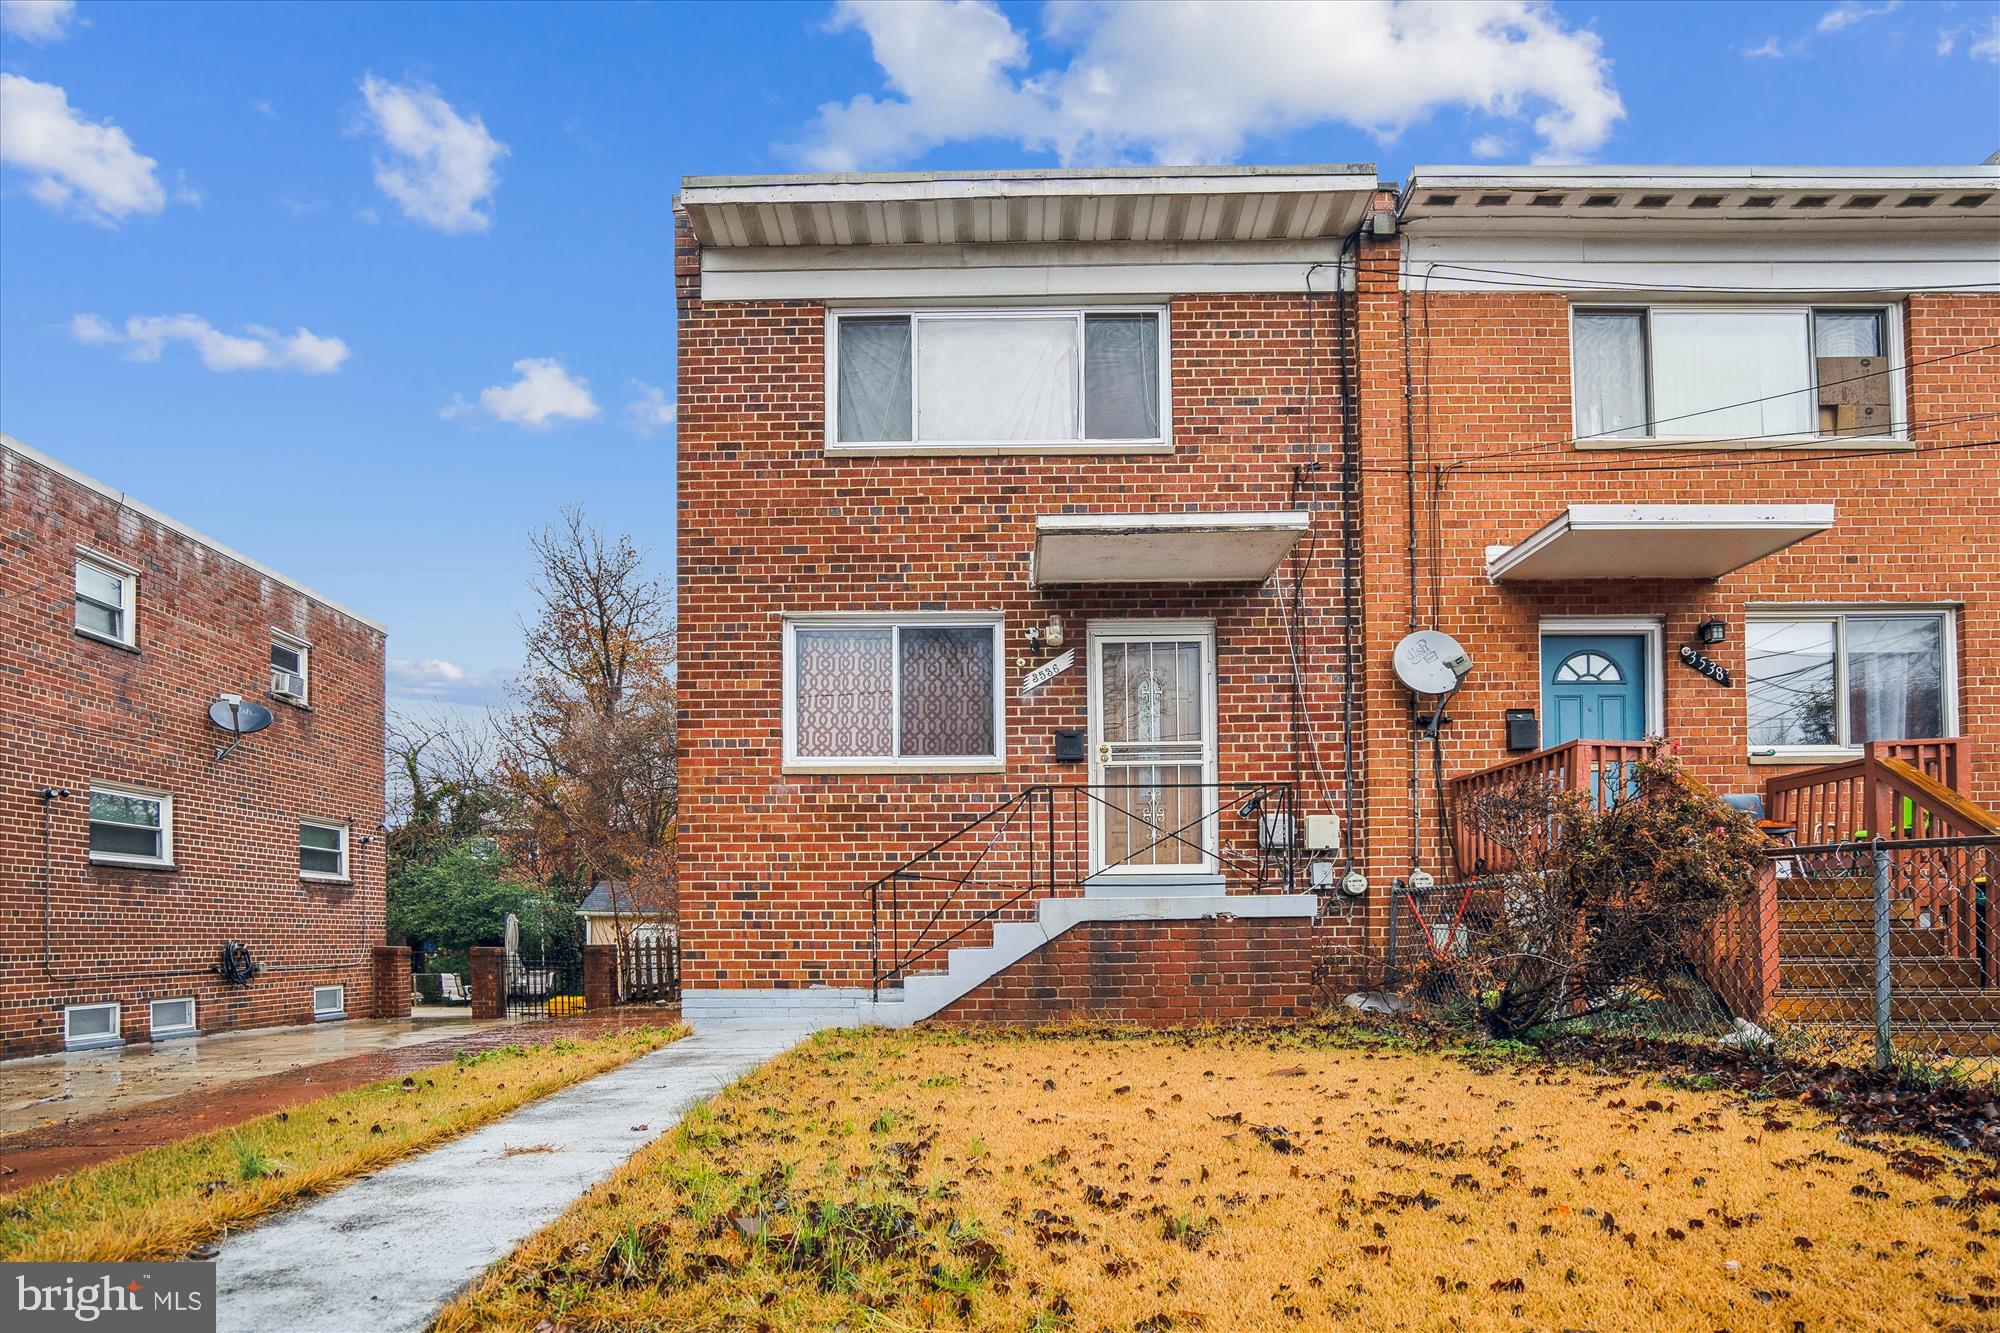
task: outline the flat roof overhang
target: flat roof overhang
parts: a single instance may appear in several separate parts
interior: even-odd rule
[[[1832,527],[1835,507],[1827,504],[1636,505],[1573,504],[1527,539],[1513,546],[1487,548],[1487,572],[1494,582],[1605,579],[1706,580],[1722,577]]]
[[[1037,516],[1033,579],[1037,585],[1122,584],[1260,583],[1269,577],[1311,526],[1309,511],[1205,512],[1146,514],[1069,514]]]

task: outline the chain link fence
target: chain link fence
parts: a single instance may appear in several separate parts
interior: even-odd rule
[[[1706,1036],[1775,1045],[1794,1058],[2000,1080],[2000,912],[1993,895],[2000,878],[2000,837],[1860,841],[1816,846],[1773,845],[1753,888],[1732,901],[1711,927],[1685,943],[1686,964],[1642,987],[1576,981],[1576,997],[1550,1026],[1611,1033]],[[1505,874],[1395,894],[1388,969],[1420,1006],[1447,1007],[1468,1002],[1450,982],[1452,960],[1476,954],[1510,901]]]

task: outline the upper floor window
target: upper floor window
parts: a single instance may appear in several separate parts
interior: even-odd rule
[[[1886,307],[1731,306],[1727,307],[1654,306],[1643,308],[1578,308],[1574,314],[1572,346],[1575,432],[1579,439],[1659,438],[1664,439],[1751,440],[1797,437],[1879,437],[1895,435],[1900,424],[1900,376],[1894,364],[1895,321]]]
[[[137,574],[129,567],[101,556],[89,555],[78,557],[75,566],[75,628],[81,633],[130,647],[136,645],[136,602]]]
[[[859,447],[904,445],[945,449],[1059,447],[1109,449],[1164,445],[1167,438],[1166,342],[1163,310],[1091,307],[839,312],[829,321],[829,445]]]
[[[89,854],[92,861],[147,866],[168,866],[172,860],[172,797],[165,793],[113,784],[93,783],[89,793]]]
[[[300,853],[300,873],[303,878],[342,881],[348,880],[348,827],[344,825],[301,820],[299,831]]]
[[[1854,750],[1866,742],[1951,736],[1956,728],[1956,694],[1951,617],[1947,612],[1883,607],[1841,611],[1756,612],[1746,627],[1746,691],[1749,745],[1753,751]]]
[[[271,681],[270,693],[292,703],[305,704],[307,700],[309,646],[304,640],[273,630],[270,652]]]
[[[788,621],[785,628],[785,761],[801,766],[893,766],[926,769],[995,765],[1000,761],[1002,718],[1000,621],[995,617],[857,617]]]

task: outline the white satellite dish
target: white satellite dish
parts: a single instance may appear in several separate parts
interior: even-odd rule
[[[1471,658],[1453,638],[1439,631],[1427,630],[1409,634],[1398,643],[1393,654],[1393,666],[1398,679],[1407,687],[1420,694],[1445,695],[1455,691],[1472,666]]]

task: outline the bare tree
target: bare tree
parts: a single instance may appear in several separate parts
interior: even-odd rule
[[[387,844],[390,873],[409,863],[433,860],[445,850],[474,837],[493,836],[503,816],[503,793],[497,785],[497,740],[491,727],[441,712],[397,712],[390,713],[385,740],[387,764]]]

